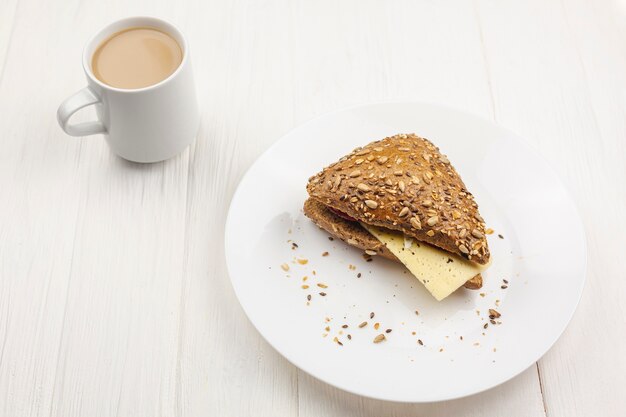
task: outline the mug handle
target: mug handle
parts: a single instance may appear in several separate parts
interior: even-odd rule
[[[102,133],[106,133],[106,127],[99,121],[94,121],[75,124],[69,124],[70,117],[79,110],[90,105],[101,103],[100,98],[92,88],[88,86],[74,94],[61,103],[57,111],[57,119],[60,126],[68,135],[75,136],[84,136]]]

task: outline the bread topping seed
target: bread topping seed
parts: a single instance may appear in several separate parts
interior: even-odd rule
[[[458,247],[461,252],[465,254],[469,254],[469,250],[468,249],[465,245],[462,244]]]
[[[435,233],[433,230],[430,230],[426,232],[426,234],[427,236],[432,237],[436,234]]]
[[[480,239],[484,238],[484,234],[477,229],[473,229],[471,233],[475,238]]]
[[[364,192],[367,192],[371,190],[369,186],[363,183],[360,183],[357,185],[357,189]]]
[[[281,264],[281,269],[285,271],[288,271],[289,269],[289,265],[285,263]]]
[[[410,211],[408,207],[404,207],[399,213],[398,215],[399,217],[403,217],[409,214],[409,210]]]
[[[428,226],[432,226],[431,227],[438,223],[439,219],[438,216],[431,216],[427,221]]]
[[[356,171],[352,171],[349,175],[352,179],[353,178],[357,177],[361,175],[361,171],[359,170],[354,170]]]
[[[359,165],[363,163],[364,161],[364,159],[357,159],[355,162],[356,165]]]
[[[417,217],[413,217],[410,219],[410,223],[412,227],[419,230],[422,228],[421,223]]]
[[[363,203],[367,204],[365,205],[371,209],[376,209],[378,207],[378,203],[376,201],[370,200],[365,200],[365,202]]]
[[[317,286],[321,288],[328,288],[328,286],[326,284],[322,283],[317,283]]]
[[[493,309],[489,309],[489,314],[490,318],[500,318],[501,316],[501,315],[497,310]]]
[[[358,327],[361,328],[365,327],[367,324],[367,322],[363,321],[365,322],[360,323]]]
[[[379,343],[385,340],[385,336],[384,334],[380,334],[374,338],[373,342],[375,343]]]
[[[365,250],[365,253],[368,255],[373,256],[377,255],[377,252],[373,250],[367,249],[369,250]]]

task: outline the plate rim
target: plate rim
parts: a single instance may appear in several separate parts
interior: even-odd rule
[[[410,403],[417,404],[434,403],[469,397],[480,394],[508,382],[539,362],[556,344],[570,324],[578,308],[587,282],[588,256],[588,249],[586,229],[578,207],[567,184],[563,181],[551,162],[520,134],[495,122],[475,113],[449,105],[430,101],[397,99],[370,101],[339,108],[335,110],[321,113],[308,119],[287,131],[256,157],[241,177],[229,203],[224,229],[224,256],[229,280],[236,297],[248,320],[266,343],[293,366],[320,381],[333,387],[354,395],[377,400],[399,403]],[[563,326],[554,336],[543,352],[529,363],[517,368],[511,375],[495,384],[484,387],[478,390],[467,390],[460,395],[449,395],[439,396],[435,399],[416,400],[397,398],[381,395],[365,394],[325,379],[315,373],[296,364],[292,357],[279,349],[262,333],[246,307],[242,302],[232,277],[232,268],[229,261],[229,240],[228,233],[232,223],[232,206],[241,193],[241,184],[249,178],[250,172],[261,158],[284,142],[290,136],[313,123],[325,118],[349,111],[379,105],[412,105],[434,107],[445,111],[460,113],[470,116],[511,134],[536,157],[540,159],[554,174],[559,184],[563,189],[568,202],[573,208],[573,213],[578,221],[581,238],[583,256],[581,269],[582,273],[582,279],[576,295],[576,300]]]

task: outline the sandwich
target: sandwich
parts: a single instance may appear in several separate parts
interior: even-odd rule
[[[477,289],[482,287],[482,273],[490,261],[490,253],[486,236],[485,222],[479,213],[477,204],[449,160],[428,140],[413,134],[400,134],[377,141],[356,149],[310,178],[307,185],[308,198],[304,204],[304,214],[320,227],[335,237],[364,251],[366,257],[380,256],[404,264],[437,300],[442,300],[461,287]]]

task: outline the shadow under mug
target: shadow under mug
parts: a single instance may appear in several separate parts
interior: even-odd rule
[[[199,111],[188,45],[182,33],[170,23],[151,17],[130,17],[110,24],[96,34],[87,44],[83,52],[83,67],[87,80],[87,86],[64,101],[59,107],[57,114],[58,122],[65,132],[72,136],[84,136],[102,133],[113,151],[122,158],[132,161],[145,163],[162,161],[178,154],[186,148],[195,138],[199,125]],[[102,82],[95,77],[92,70],[92,56],[100,44],[114,34],[130,27],[151,27],[167,33],[177,41],[183,52],[181,64],[169,77],[151,86],[135,89],[123,89],[110,86]],[[95,105],[98,121],[70,124],[69,119],[75,112],[89,105]]]

